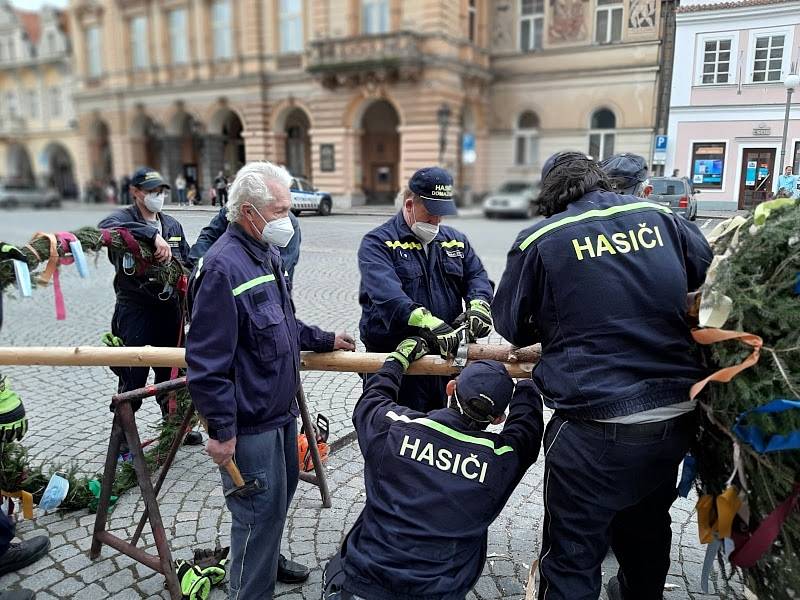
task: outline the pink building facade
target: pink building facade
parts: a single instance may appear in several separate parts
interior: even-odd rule
[[[796,174],[800,169],[800,89],[795,90],[791,105],[784,165],[781,161],[787,91],[783,83],[788,74],[797,73],[800,60],[800,0],[747,0],[719,3],[702,0],[683,0],[676,16],[676,35],[665,175],[677,170],[680,175],[689,177],[699,194],[700,207],[707,210],[726,210],[747,209],[769,197],[777,188],[777,180],[785,165],[792,165]]]

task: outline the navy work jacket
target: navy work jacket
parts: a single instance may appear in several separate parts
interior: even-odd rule
[[[352,593],[373,600],[462,600],[480,577],[486,557],[488,527],[500,513],[522,476],[538,455],[543,429],[541,400],[529,380],[518,382],[504,429],[499,433],[474,430],[469,420],[451,407],[424,414],[396,404],[403,371],[399,363],[389,360],[368,383],[354,411],[353,419],[365,465],[366,504],[341,548],[345,577],[344,588]]]
[[[227,206],[223,206],[207,226],[203,227],[195,243],[190,249],[190,257],[195,262],[206,254],[208,250],[226,230],[229,224],[227,217]],[[291,280],[294,269],[299,261],[301,238],[301,232],[299,222],[296,216],[290,212],[289,216],[295,232],[287,247],[278,249],[282,258],[284,267],[289,273]]]
[[[134,268],[127,272],[123,267],[124,251],[117,251],[109,248],[108,253],[109,260],[114,266],[116,273],[113,284],[116,296],[118,302],[130,304],[157,306],[167,302],[178,303],[178,295],[176,290],[164,290],[164,285],[157,282],[151,273],[146,272],[142,275],[137,275]],[[159,230],[146,222],[135,204],[117,210],[99,222],[98,227],[102,229],[124,228],[128,230],[137,241],[146,241],[153,245]],[[161,234],[171,247],[173,257],[177,258],[185,265],[190,267],[194,264],[189,255],[190,249],[181,224],[174,218],[162,212],[158,214],[163,230]]]
[[[687,315],[687,293],[701,287],[713,253],[697,226],[672,213],[669,208],[631,196],[596,190],[569,205],[567,209],[522,231],[508,254],[507,265],[491,308],[497,332],[514,345],[524,346],[541,341],[543,354],[532,376],[548,406],[574,419],[610,419],[689,400],[689,387],[704,375],[694,355]]]
[[[303,323],[295,317],[288,280],[280,268],[280,255],[274,246],[261,243],[248,236],[238,224],[231,224],[196,267],[190,286],[192,317],[186,345],[188,387],[197,411],[207,419],[210,438],[225,441],[237,435],[258,433],[282,427],[298,415],[295,398],[300,382],[299,368],[300,350],[333,351],[335,334]]]
[[[464,234],[450,227],[442,225],[436,237],[428,246],[427,256],[422,244],[408,226],[401,211],[391,219],[364,236],[358,252],[359,267],[361,276],[359,299],[362,309],[360,324],[360,336],[368,351],[387,352],[395,349],[396,345],[406,337],[417,334],[416,329],[408,325],[409,316],[414,309],[423,306],[437,317],[450,325],[464,311],[464,303],[475,299],[492,300],[493,288],[481,262]]]

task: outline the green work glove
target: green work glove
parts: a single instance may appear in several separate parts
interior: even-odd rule
[[[475,299],[470,301],[469,308],[456,318],[453,327],[457,329],[466,323],[469,340],[474,340],[488,336],[491,332],[493,324],[489,303],[481,299]]]
[[[0,246],[0,261],[5,260],[19,260],[25,262],[26,258],[25,256],[19,249],[12,245],[2,243]]]
[[[210,594],[211,588],[211,582],[210,578],[202,574],[200,568],[184,560],[176,560],[176,566],[178,578],[181,588],[183,600],[206,600]]]
[[[5,377],[0,377],[0,443],[5,443],[21,440],[28,430],[28,422],[24,407],[18,395],[12,390],[11,390]]]
[[[229,547],[222,548],[218,547],[214,550],[208,549],[196,549],[194,555],[194,566],[200,569],[202,575],[208,577],[212,586],[220,585],[225,579],[229,551]]]
[[[403,371],[407,370],[410,364],[428,353],[428,346],[426,342],[423,338],[415,336],[405,339],[397,346],[396,350],[387,356],[387,362],[391,360],[398,361],[403,367]]]
[[[108,347],[124,347],[124,343],[122,339],[114,335],[110,332],[106,332],[101,338],[103,344]]]
[[[431,314],[429,310],[423,307],[419,307],[412,312],[407,323],[411,326],[419,328],[419,334],[425,341],[430,349],[437,351],[442,357],[453,356],[456,354],[459,344],[459,337],[457,332],[449,325],[437,317]]]

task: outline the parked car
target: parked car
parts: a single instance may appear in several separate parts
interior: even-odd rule
[[[52,188],[43,188],[27,185],[7,182],[5,183],[0,183],[0,207],[7,208],[30,207],[40,208],[44,207],[53,208],[57,208],[61,206],[61,199],[58,191]]]
[[[697,201],[695,196],[700,190],[694,190],[691,184],[687,178],[671,177],[652,177],[649,182],[653,189],[649,200],[668,207],[675,213],[689,220],[695,220],[697,216]]]
[[[317,190],[306,178],[294,177],[290,186],[291,193],[291,209],[294,214],[297,215],[304,211],[312,211],[321,216],[326,216],[331,214],[332,206],[332,199],[329,193]]]
[[[537,213],[537,198],[540,186],[540,182],[516,181],[507,181],[496,192],[487,196],[483,203],[483,213],[488,218],[493,218],[497,216],[513,216],[525,218],[534,217]]]

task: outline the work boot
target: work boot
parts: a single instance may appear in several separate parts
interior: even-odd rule
[[[0,558],[0,576],[20,569],[35,562],[44,556],[50,548],[50,539],[46,536],[38,536],[19,543],[11,543],[8,549]]]
[[[197,431],[191,431],[185,436],[184,440],[183,445],[188,446],[194,446],[203,444],[203,437],[201,432]]]
[[[289,560],[282,554],[280,554],[278,564],[277,581],[288,584],[301,583],[307,580],[310,574],[310,569],[302,564]]]
[[[34,600],[35,594],[33,591],[25,589],[19,589],[21,590],[7,591],[0,591],[0,600]]]

